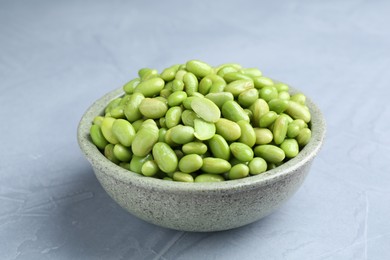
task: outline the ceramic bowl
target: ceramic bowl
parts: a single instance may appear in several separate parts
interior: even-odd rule
[[[167,181],[143,176],[120,167],[105,158],[92,142],[89,136],[89,130],[94,117],[102,114],[109,101],[123,94],[121,87],[107,94],[95,102],[84,114],[79,124],[78,131],[78,141],[81,149],[90,163],[98,180],[107,193],[122,207],[135,216],[153,224],[168,228],[185,231],[196,231],[201,232],[226,230],[239,227],[256,221],[276,210],[293,195],[302,184],[310,169],[312,163],[322,145],[325,133],[325,121],[319,109],[311,100],[307,98],[307,105],[311,111],[312,119],[311,123],[312,137],[310,141],[300,152],[298,156],[279,166],[262,174],[241,179],[215,183],[187,183]]]

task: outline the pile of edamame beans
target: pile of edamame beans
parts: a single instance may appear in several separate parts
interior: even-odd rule
[[[255,68],[243,68],[240,64],[231,63],[213,67],[199,60],[190,60],[186,64],[174,65],[165,69],[159,74],[157,70],[146,68],[138,70],[139,77],[130,81],[123,86],[124,95],[113,100],[108,104],[103,115],[95,117],[90,130],[91,139],[110,161],[126,169],[145,176],[183,182],[215,182],[238,179],[260,174],[279,165],[296,156],[309,141],[311,137],[310,123],[311,115],[305,103],[306,99],[302,93],[290,95],[288,85],[263,76],[261,71]]]

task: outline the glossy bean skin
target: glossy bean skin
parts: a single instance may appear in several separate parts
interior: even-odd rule
[[[154,145],[158,140],[159,136],[159,130],[156,124],[152,119],[147,119],[149,120],[144,121],[139,130],[136,134],[133,140],[131,148],[134,155],[142,157],[145,156],[150,153]]]
[[[285,155],[284,151],[280,148],[274,145],[258,145],[260,146],[256,146],[254,150],[255,155],[262,158],[268,162],[273,163],[279,163],[283,161],[285,157]]]
[[[225,139],[220,135],[216,134],[209,140],[209,147],[214,157],[223,159],[227,161],[229,161],[231,152],[230,153],[230,149],[229,145]]]
[[[225,118],[235,122],[242,120],[249,122],[250,121],[249,117],[245,112],[244,110],[237,102],[233,101],[226,101],[222,107],[222,114]]]
[[[212,73],[213,70],[212,70],[211,66],[204,62],[197,60],[191,60],[186,63],[186,70],[194,74],[195,76],[200,77],[204,77]]]
[[[225,178],[224,180],[223,176],[216,174],[209,174],[205,173],[197,176],[194,181],[197,182],[203,183],[206,182],[218,182],[225,181]]]
[[[146,98],[141,101],[141,102],[139,106],[139,110],[144,117],[151,119],[157,119],[163,117],[166,113],[168,109],[168,106],[163,101],[159,100],[156,98]]]
[[[228,174],[228,178],[231,180],[239,179],[247,177],[249,174],[249,167],[246,165],[241,163],[233,166],[230,170]]]
[[[191,105],[191,109],[201,118],[208,122],[217,122],[221,115],[221,113],[217,105],[210,100],[206,98],[197,97],[192,100]]]
[[[249,169],[249,173],[252,175],[257,175],[262,173],[266,171],[267,169],[267,163],[264,159],[259,157],[255,157],[250,161],[248,165]]]
[[[165,124],[167,128],[171,128],[177,125],[178,125],[181,120],[182,113],[182,109],[180,106],[176,106],[168,109],[165,116]]]
[[[140,82],[134,90],[135,93],[140,93],[144,95],[142,96],[148,97],[152,97],[160,93],[160,92],[164,87],[165,83],[164,80],[158,77],[154,78],[153,78]]]
[[[90,135],[93,142],[98,148],[102,150],[105,148],[108,143],[108,142],[104,137],[102,133],[99,125],[92,125],[90,129]]]
[[[180,171],[185,173],[189,173],[194,172],[200,169],[201,168],[203,164],[203,160],[201,156],[197,154],[188,154],[190,155],[186,155],[181,158],[178,165]]]
[[[162,142],[157,142],[153,147],[153,157],[160,170],[166,173],[171,173],[175,172],[178,166],[178,159],[176,154],[171,147],[167,144]]]
[[[190,142],[188,143],[187,143],[182,146],[182,150],[184,154],[195,154],[202,155],[206,153],[208,149],[207,145],[202,142]]]
[[[203,164],[201,168],[201,170],[207,173],[216,174],[221,174],[226,172],[230,170],[231,168],[231,166],[229,162],[225,160],[219,158],[205,157],[207,158],[203,158]]]
[[[281,143],[280,148],[284,151],[287,158],[293,158],[297,156],[299,152],[299,146],[297,140],[293,139],[286,139]]]
[[[286,116],[282,115],[275,120],[275,121],[273,129],[273,134],[274,142],[279,145],[283,142],[286,137],[288,126],[288,120]]]
[[[248,145],[238,142],[234,142],[230,144],[230,150],[234,157],[241,161],[242,162],[248,162],[252,160],[254,155],[254,153],[252,149]]]
[[[240,126],[236,122],[229,120],[225,118],[221,118],[215,123],[216,129],[216,133],[222,136],[225,140],[230,141],[234,141],[241,137],[241,130]]]

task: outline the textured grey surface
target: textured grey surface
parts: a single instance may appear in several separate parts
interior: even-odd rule
[[[0,0],[0,7],[0,144],[0,259],[276,259],[388,259],[390,239],[390,153],[389,122],[390,117],[388,71],[390,64],[390,1],[243,1],[239,2],[215,1],[42,1]],[[146,65],[159,68],[197,57],[212,64],[233,61],[262,69],[265,74],[298,87],[314,100],[324,112],[328,125],[326,142],[303,186],[280,210],[260,221],[239,229],[215,233],[192,233],[178,232],[150,225],[128,214],[112,201],[98,183],[89,165],[79,150],[76,139],[76,128],[81,115],[93,101],[135,76],[135,70]]]

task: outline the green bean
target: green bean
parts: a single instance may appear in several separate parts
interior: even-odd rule
[[[221,113],[217,105],[215,104],[210,100],[206,98],[201,98],[197,97],[192,100],[191,105],[192,110],[201,118],[208,122],[217,122],[221,115]]]
[[[239,80],[251,80],[251,77],[242,73],[238,72],[232,72],[224,74],[223,79],[228,83],[233,82]]]
[[[261,116],[259,122],[259,126],[262,128],[268,127],[272,124],[273,124],[276,119],[278,118],[278,114],[274,111],[270,111]]]
[[[260,118],[264,115],[269,112],[269,107],[266,101],[262,99],[258,99],[250,106],[250,110],[251,110],[253,114],[253,118],[252,123],[254,127],[258,127],[259,125]]]
[[[177,70],[178,72],[179,66],[180,65],[174,65],[170,67],[163,70],[160,76],[161,76],[162,79],[167,82],[170,81],[174,80]]]
[[[301,119],[306,123],[310,122],[311,118],[311,115],[309,111],[305,109],[306,108],[302,105],[294,101],[289,100],[288,106],[285,112],[289,115],[294,119]]]
[[[119,160],[115,157],[114,150],[114,144],[109,143],[109,145],[108,143],[104,149],[104,154],[107,159],[116,164],[120,163],[119,162]]]
[[[272,79],[262,76],[258,77],[254,77],[253,79],[255,88],[260,89],[264,88],[262,87],[267,87],[274,86],[274,81],[273,83]]]
[[[288,126],[288,120],[286,116],[282,115],[280,115],[275,121],[273,129],[273,136],[275,144],[279,144],[278,145],[282,143],[286,137]]]
[[[252,147],[256,142],[256,135],[254,130],[250,123],[249,123],[244,120],[242,120],[237,122],[241,130],[241,134],[239,139],[238,141],[247,145],[250,147]]]
[[[239,72],[252,78],[258,77],[262,76],[262,73],[259,69],[255,68],[243,68],[245,69],[241,69]]]
[[[102,133],[99,125],[92,125],[90,129],[90,135],[93,142],[98,148],[102,150],[105,148],[108,143],[108,142],[104,137]]]
[[[248,165],[249,169],[249,173],[252,175],[257,175],[262,173],[266,171],[267,169],[267,163],[263,158],[259,157],[255,157],[250,161]]]
[[[216,93],[210,93],[205,96],[205,98],[209,99],[213,102],[220,108],[222,108],[223,104],[228,101],[233,101],[234,99],[233,94],[229,92],[220,92]]]
[[[242,162],[247,162],[253,159],[254,154],[252,148],[247,145],[242,143],[236,142],[234,142],[230,144],[230,151],[232,152],[233,156]]]
[[[231,168],[231,166],[229,162],[223,159],[219,158],[207,157],[208,158],[203,158],[203,164],[201,168],[201,170],[207,173],[216,174],[221,174],[226,172],[230,170]]]
[[[201,156],[197,154],[188,154],[190,155],[186,155],[181,158],[178,165],[180,171],[186,173],[190,173],[194,172],[198,170],[202,167],[203,163],[203,160]]]
[[[191,60],[186,63],[186,67],[187,71],[192,72],[195,76],[200,77],[204,77],[212,73],[213,70],[212,70],[211,66],[206,63],[203,62],[198,60]]]
[[[194,130],[195,128],[194,136],[199,140],[207,140],[211,138],[215,135],[216,131],[216,127],[214,123],[211,123],[206,121],[202,119],[194,119]]]
[[[173,93],[168,97],[168,104],[170,107],[177,106],[181,105],[183,102],[187,97],[187,93],[183,91],[177,91]]]
[[[180,106],[177,106],[169,108],[165,116],[165,124],[167,128],[171,128],[177,125],[178,125],[181,120],[182,113],[182,109]]]
[[[166,113],[168,109],[168,106],[163,101],[159,100],[156,98],[146,98],[141,101],[140,107],[139,105],[139,110],[143,116],[149,119],[157,119],[163,117]]]
[[[130,123],[132,123],[137,120],[142,118],[142,115],[140,111],[139,110],[139,106],[144,98],[145,98],[143,94],[141,93],[135,93],[131,95],[129,101],[125,104],[124,109],[124,113],[127,119]]]
[[[284,151],[280,148],[274,145],[270,145],[266,144],[267,145],[260,145],[255,147],[254,151],[255,155],[262,158],[268,162],[273,163],[279,163],[283,161],[285,157],[285,155]]]
[[[171,140],[177,144],[185,144],[192,141],[194,138],[194,128],[190,127],[191,126],[178,125],[171,128],[170,127],[171,135]]]
[[[102,122],[101,126],[101,130],[104,137],[108,142],[112,144],[116,144],[119,143],[119,142],[115,135],[113,134],[112,129],[113,123],[114,123],[116,119],[109,117],[105,117]]]
[[[157,142],[153,147],[152,151],[154,159],[160,169],[161,170],[166,173],[171,173],[175,172],[178,166],[178,160],[177,156],[173,150],[168,144],[161,142]]]
[[[122,119],[118,119],[113,122],[112,127],[112,132],[118,141],[118,142],[127,147],[130,147],[136,134],[136,132],[134,128],[131,123],[126,120]]]
[[[144,163],[141,168],[141,173],[145,176],[150,177],[154,176],[158,173],[159,169],[157,165],[153,160],[149,160]]]
[[[137,85],[137,86],[134,90],[135,93],[140,93],[144,95],[146,97],[152,97],[160,93],[160,92],[164,87],[165,83],[164,80],[158,77],[154,78],[153,78],[143,81]]]
[[[235,122],[242,120],[244,120],[248,122],[250,121],[249,117],[245,112],[244,110],[237,102],[233,101],[226,101],[222,107],[222,114],[225,118]]]
[[[113,153],[117,159],[123,162],[130,162],[132,155],[131,149],[120,144],[116,144],[113,149]]]
[[[249,174],[249,168],[247,165],[240,163],[241,164],[234,165],[230,170],[228,174],[228,178],[231,180],[244,178],[248,176]]]
[[[283,112],[287,109],[288,105],[288,101],[283,99],[276,98],[274,99],[273,99],[268,102],[269,108],[270,110],[274,111],[278,114],[282,113]]]
[[[191,110],[184,110],[181,115],[181,119],[184,125],[185,125],[189,126],[194,127],[194,120],[199,118],[196,114],[196,113]]]
[[[194,181],[197,182],[203,182],[201,183],[208,182],[220,182],[226,180],[223,177],[223,176],[216,174],[209,174],[205,173],[197,176]]]
[[[186,92],[188,96],[192,96],[194,93],[198,91],[198,80],[196,76],[193,73],[189,72],[183,76],[183,79],[185,91]]]
[[[136,134],[133,140],[131,148],[134,155],[142,157],[142,156],[146,156],[152,149],[155,143],[158,141],[159,137],[159,132],[158,128],[156,124],[152,119],[149,119],[144,121],[139,130]]]
[[[297,156],[299,152],[299,146],[297,140],[293,139],[286,139],[281,143],[280,148],[284,151],[287,158],[292,158]]]
[[[187,143],[182,146],[182,150],[184,154],[195,154],[202,155],[206,153],[208,149],[207,145],[202,142],[190,142],[188,143]]]
[[[174,181],[185,182],[194,182],[194,180],[193,176],[187,173],[179,172],[175,172],[173,175],[173,179]]]
[[[227,85],[226,86],[224,90],[225,92],[229,92],[233,94],[233,96],[237,97],[239,95],[243,92],[247,90],[255,88],[254,87],[253,80],[251,79],[244,79],[240,80],[236,80],[231,82]]]
[[[238,97],[238,103],[243,107],[249,107],[257,100],[259,95],[257,89],[252,88],[242,92]]]
[[[123,87],[123,88],[125,92],[125,93],[129,94],[133,94],[134,90],[141,81],[140,78],[136,78],[126,83]]]
[[[267,128],[254,128],[254,130],[256,138],[255,144],[262,145],[262,144],[266,144],[270,143],[273,139],[273,133]]]
[[[230,141],[234,141],[241,137],[241,129],[239,125],[235,122],[227,119],[225,118],[221,118],[215,123],[216,129],[216,133],[222,136],[225,140]]]
[[[278,97],[278,93],[275,87],[271,86],[265,86],[259,90],[259,94],[260,98],[261,98],[268,102],[269,101]]]
[[[306,100],[306,96],[301,93],[297,93],[297,94],[292,95],[290,99],[292,101],[294,101],[302,105],[305,105]]]
[[[301,129],[297,137],[296,138],[300,147],[304,146],[309,143],[309,142],[311,138],[311,130],[308,128],[305,128]]]
[[[217,134],[215,134],[209,141],[209,147],[213,156],[217,158],[219,158],[229,161],[230,157],[230,148],[227,142],[221,135]]]
[[[142,174],[142,167],[144,163],[150,160],[152,160],[152,155],[150,154],[145,155],[147,156],[139,156],[133,155],[131,160],[130,163],[130,170],[136,173]]]

